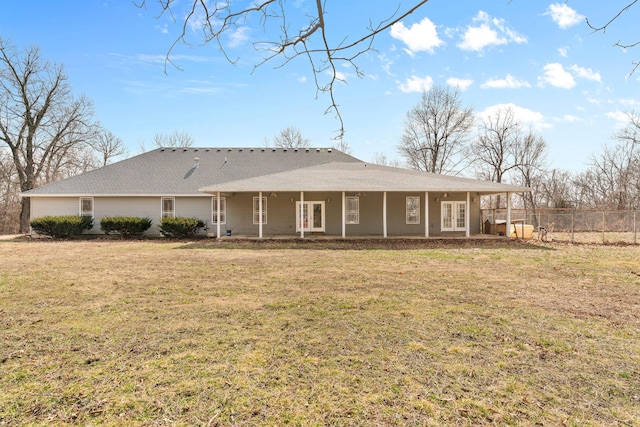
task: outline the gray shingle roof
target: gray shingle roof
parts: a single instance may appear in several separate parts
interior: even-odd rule
[[[28,191],[22,194],[29,197],[60,196],[205,196],[204,192],[309,191],[466,191],[484,194],[530,191],[525,187],[513,186],[465,178],[441,175],[412,170],[368,164],[335,149],[230,148],[161,148],[82,174]]]
[[[88,172],[25,192],[25,196],[35,197],[40,196],[117,195],[129,196],[140,195],[203,195],[198,189],[208,185],[262,176],[284,171],[335,162],[353,162],[362,163],[358,159],[334,149],[297,149],[261,148],[161,148]],[[193,167],[198,157],[198,167]]]
[[[199,190],[210,193],[223,192],[272,191],[367,191],[375,192],[386,191],[421,192],[425,191],[458,192],[476,192],[482,194],[491,194],[509,192],[518,192],[531,191],[526,187],[508,185],[466,178],[442,175],[413,170],[369,164],[362,162],[334,162],[262,176],[205,186]]]

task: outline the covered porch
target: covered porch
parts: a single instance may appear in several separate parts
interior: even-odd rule
[[[332,163],[253,178],[222,183],[199,189],[213,197],[212,223],[216,237],[249,236],[260,238],[282,236],[295,236],[302,239],[319,236],[330,238],[372,237],[391,238],[469,238],[482,235],[480,200],[485,195],[504,194],[509,201],[514,192],[530,191],[526,188],[376,165],[352,163]]]

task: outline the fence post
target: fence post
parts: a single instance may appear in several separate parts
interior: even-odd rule
[[[574,243],[574,223],[575,209],[572,209],[571,214],[571,243]]]
[[[637,211],[634,211],[633,216],[633,225],[634,241],[634,245],[637,244],[637,232],[636,219]]]
[[[604,244],[606,243],[605,238],[605,210],[603,210],[602,213],[602,243]]]

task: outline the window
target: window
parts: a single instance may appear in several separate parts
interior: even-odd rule
[[[161,199],[162,210],[161,214],[162,218],[169,217],[175,217],[175,199],[171,197],[165,197]]]
[[[93,198],[89,197],[82,197],[84,198],[80,198],[80,215],[83,216],[93,217],[94,213],[94,202]]]
[[[346,207],[345,205],[346,211],[346,224],[359,224],[359,197],[346,197]]]
[[[226,224],[226,197],[220,197],[220,224]],[[212,197],[212,223],[217,225],[218,205],[218,201],[217,197]]]
[[[253,197],[253,224],[259,224],[260,213],[259,210],[260,209],[259,202],[260,197]],[[262,224],[267,224],[267,198],[262,196]]]
[[[420,197],[411,196],[406,198],[406,224],[420,224]]]

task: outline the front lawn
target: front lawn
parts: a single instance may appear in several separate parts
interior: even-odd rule
[[[137,241],[94,240],[90,241],[0,241],[0,425],[254,425],[347,426],[372,425],[640,425],[640,247],[533,245],[521,243],[397,244],[392,250],[382,244],[296,243]]]

